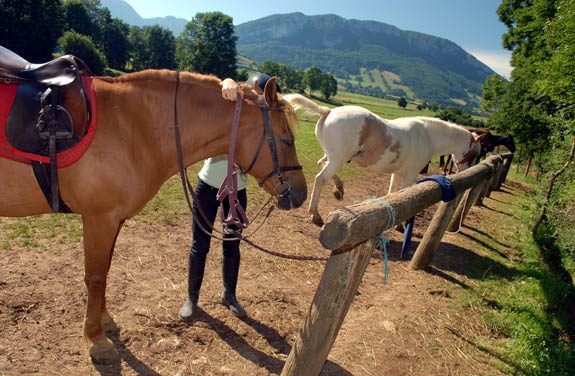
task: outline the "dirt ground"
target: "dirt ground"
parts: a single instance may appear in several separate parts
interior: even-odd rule
[[[262,375],[279,374],[305,317],[324,267],[324,262],[294,261],[270,256],[243,245],[238,297],[248,313],[249,319],[239,320],[218,303],[221,287],[220,246],[216,243],[209,256],[200,301],[204,314],[192,325],[179,321],[177,313],[186,296],[186,262],[190,236],[190,217],[182,216],[181,220],[163,224],[146,222],[137,217],[127,222],[119,237],[108,282],[107,299],[109,309],[121,330],[113,339],[122,359],[121,364],[109,366],[96,365],[91,362],[81,333],[86,297],[83,281],[83,262],[82,243],[63,245],[53,240],[37,240],[50,245],[50,250],[28,249],[9,242],[0,252],[0,375]],[[401,235],[394,230],[387,233],[391,238],[389,284],[384,284],[383,265],[378,252],[374,255],[322,373],[330,375],[497,375],[496,358],[481,350],[483,341],[494,340],[474,309],[456,303],[463,289],[473,287],[473,273],[468,272],[471,264],[485,261],[481,254],[487,250],[477,239],[478,234],[491,232],[490,223],[496,216],[506,216],[505,207],[513,201],[514,188],[507,186],[504,192],[495,192],[482,208],[473,208],[461,233],[446,236],[430,270],[417,272],[408,269],[408,261],[398,259]],[[304,255],[328,255],[318,241],[319,228],[312,226],[304,208],[289,212],[276,212],[254,238],[257,243],[282,252]],[[387,177],[368,175],[346,180],[346,196],[343,202],[335,201],[328,188],[323,191],[320,209],[324,217],[334,208],[386,193]],[[434,211],[429,210],[417,217],[413,251]],[[505,253],[505,241],[498,240],[502,246]],[[508,231],[514,231],[510,220]]]

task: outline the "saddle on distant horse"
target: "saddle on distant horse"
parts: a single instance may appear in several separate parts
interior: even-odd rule
[[[12,51],[0,46],[0,92],[6,100],[0,106],[0,142],[0,156],[32,164],[36,178],[54,212],[70,212],[59,195],[57,168],[66,166],[77,160],[85,148],[79,153],[70,149],[76,146],[84,139],[93,120],[92,105],[95,97],[93,93],[89,68],[83,61],[71,55],[63,56],[43,64],[32,64]]]

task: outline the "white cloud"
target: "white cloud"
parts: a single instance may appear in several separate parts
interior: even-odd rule
[[[497,73],[507,78],[509,78],[511,74],[512,68],[510,64],[511,56],[511,52],[504,51],[500,52],[496,51],[474,50],[469,50],[468,52],[492,69]]]

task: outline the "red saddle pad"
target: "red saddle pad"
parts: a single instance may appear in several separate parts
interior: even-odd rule
[[[32,160],[44,163],[50,163],[49,157],[25,152],[15,148],[8,142],[5,130],[7,118],[15,98],[17,89],[17,84],[13,83],[2,83],[0,86],[0,157],[17,161],[23,163],[31,164]],[[57,154],[57,162],[58,168],[62,168],[70,166],[80,159],[88,148],[94,137],[97,125],[97,106],[95,93],[93,87],[93,77],[83,76],[82,81],[90,103],[91,111],[91,116],[86,133],[82,139],[75,145],[64,151]]]

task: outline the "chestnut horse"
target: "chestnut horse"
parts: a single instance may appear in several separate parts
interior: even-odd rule
[[[82,215],[85,262],[85,283],[87,287],[87,306],[84,323],[84,335],[91,343],[89,353],[95,361],[109,363],[118,359],[118,353],[103,332],[116,327],[106,305],[105,294],[107,277],[116,239],[125,220],[136,215],[157,193],[164,182],[178,171],[177,153],[174,138],[176,101],[184,165],[189,165],[212,156],[226,154],[230,140],[230,132],[235,104],[222,98],[219,78],[186,72],[148,70],[116,78],[94,77],[93,84],[96,93],[98,126],[91,145],[79,161],[68,167],[59,169],[60,192],[64,202],[73,212]],[[264,122],[260,107],[268,110],[272,128],[277,142],[277,156],[280,166],[299,166],[293,141],[294,135],[290,124],[297,120],[291,107],[277,95],[276,79],[271,79],[266,86],[261,104],[246,94],[240,120],[235,162],[245,169],[256,159],[249,173],[262,182],[264,190],[277,197],[281,180],[276,174],[266,179],[273,168],[271,150],[266,147],[257,150],[258,142],[264,131]],[[0,158],[0,170],[3,177],[0,181],[0,215],[16,217],[50,213],[51,209],[36,181],[30,165]],[[306,183],[301,169],[293,169],[283,173],[282,196],[290,195],[277,202],[282,209],[298,208],[305,201],[307,194]],[[177,77],[179,83],[176,97]]]
[[[358,166],[378,173],[392,173],[388,194],[397,191],[414,183],[420,170],[424,167],[432,156],[444,154],[453,154],[460,171],[469,167],[480,152],[480,136],[475,135],[459,125],[428,117],[408,117],[391,120],[383,119],[366,109],[356,106],[343,106],[332,109],[322,106],[299,94],[287,94],[283,98],[295,108],[305,109],[307,113],[321,115],[315,127],[316,136],[325,154],[317,163],[323,168],[316,176],[309,209],[314,223],[321,226],[323,221],[318,211],[320,192],[324,184],[331,178],[335,185],[334,196],[339,199],[343,199],[343,182],[336,174],[346,162],[352,161]]]

